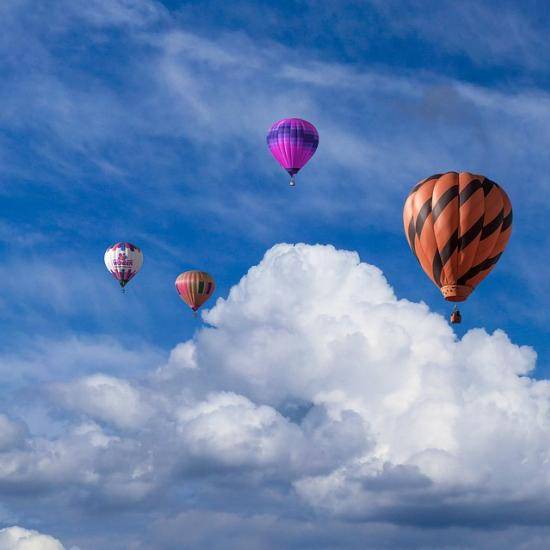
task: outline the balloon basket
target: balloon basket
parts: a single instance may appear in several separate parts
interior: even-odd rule
[[[460,312],[456,306],[455,307],[450,316],[450,320],[451,324],[460,324],[462,320],[462,317]]]

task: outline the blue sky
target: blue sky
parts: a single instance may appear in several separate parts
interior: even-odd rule
[[[20,451],[61,442],[76,456],[81,435],[62,438],[80,423],[90,422],[108,438],[129,429],[135,444],[146,445],[148,416],[113,422],[93,404],[79,408],[68,394],[88,394],[98,372],[137,386],[180,358],[183,341],[209,351],[217,338],[187,311],[172,286],[177,274],[189,268],[205,269],[217,278],[217,297],[225,298],[251,267],[259,265],[266,251],[278,243],[332,244],[337,249],[357,251],[361,260],[381,269],[398,298],[427,304],[431,311],[447,316],[450,309],[411,255],[402,231],[401,212],[406,192],[420,179],[441,171],[465,170],[486,175],[506,188],[514,207],[513,238],[497,267],[463,307],[464,324],[455,330],[459,337],[480,326],[490,335],[500,328],[516,346],[531,346],[538,356],[532,379],[547,379],[549,372],[547,266],[548,154],[550,119],[547,12],[542,2],[411,2],[407,1],[319,2],[100,0],[35,3],[7,0],[1,4],[0,185],[0,365],[3,411],[22,430]],[[239,505],[233,484],[243,481],[246,460],[234,476],[213,464],[208,483],[194,473],[164,501],[160,482],[146,498],[109,504],[121,513],[105,528],[94,514],[104,507],[101,482],[92,492],[82,480],[66,481],[75,490],[59,493],[43,486],[64,483],[61,473],[39,476],[14,488],[15,474],[3,476],[5,513],[0,507],[0,522],[54,534],[66,545],[86,549],[117,536],[127,548],[172,548],[169,535],[198,520],[193,514],[216,509],[221,526],[254,509],[277,516],[278,505],[250,482]],[[265,146],[265,133],[274,120],[297,115],[313,122],[321,133],[319,149],[293,189]],[[216,383],[195,380],[196,387],[231,392],[280,411],[319,403],[288,386],[279,400],[227,374],[232,368],[213,367],[213,351],[197,355],[214,369]],[[123,296],[102,263],[105,247],[121,240],[131,241],[144,249],[144,267]],[[298,548],[342,538],[347,515],[337,512],[333,524],[323,529],[308,515],[315,543],[298,528],[299,496],[286,494],[283,508]],[[241,314],[231,304],[255,318],[235,295],[212,312],[211,323],[230,334],[253,324],[231,325]],[[434,543],[419,525],[388,521],[394,537],[420,545]],[[88,465],[114,471],[124,458],[114,453]],[[258,530],[246,544],[253,548],[273,528],[258,517]],[[76,529],[63,526],[59,516],[76,501]],[[476,530],[464,539],[479,545],[499,538]],[[300,318],[306,305],[292,304],[283,325]],[[313,498],[304,481],[292,479],[298,495]],[[217,498],[214,486],[226,496],[228,507],[212,505]],[[144,521],[162,530],[136,535]],[[278,296],[275,286],[262,282],[268,300]],[[274,476],[262,488],[286,484]],[[119,390],[133,402],[132,387]],[[301,288],[299,270],[291,294]],[[37,511],[29,505],[33,498],[41,498]],[[62,502],[49,511],[50,498]]]

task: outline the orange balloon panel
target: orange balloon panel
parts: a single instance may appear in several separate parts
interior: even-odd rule
[[[175,282],[176,289],[181,298],[193,311],[197,311],[200,306],[211,296],[215,289],[215,281],[207,272],[193,270],[182,273],[178,276]]]
[[[432,176],[416,184],[406,200],[403,213],[405,233],[410,246],[424,271],[440,289],[445,299],[456,302],[465,300],[477,285],[486,277],[496,264],[505,248],[511,234],[512,208],[509,198],[499,185],[483,176],[464,172],[449,172]]]

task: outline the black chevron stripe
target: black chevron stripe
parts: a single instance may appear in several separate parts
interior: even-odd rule
[[[432,210],[434,224],[438,217],[449,203],[458,195],[458,191],[459,189],[458,185],[454,185],[447,190],[440,198]]]
[[[416,223],[416,233],[420,239],[424,223],[431,212],[432,197],[429,197],[420,210],[417,216]]]
[[[445,245],[440,251],[438,250],[434,258],[433,265],[433,272],[434,278],[439,286],[441,286],[441,275],[443,268],[456,250],[458,246],[458,229],[453,232],[453,233]]]
[[[484,196],[487,196],[493,187],[494,186],[499,186],[494,182],[492,181],[487,178],[485,178],[483,182]]]
[[[432,266],[432,271],[433,277],[437,286],[441,287],[441,275],[443,264],[440,256],[439,251],[436,251],[433,261]]]
[[[435,179],[439,179],[442,175],[443,174],[436,174],[427,178],[419,183],[415,185],[409,194],[410,197],[412,195],[426,183]]]
[[[414,216],[411,216],[410,222],[408,228],[408,235],[410,246],[412,250],[416,257],[415,242],[416,235],[415,231]]]
[[[426,182],[441,178],[444,175],[440,173],[439,173],[437,174],[432,175],[424,180],[423,183],[427,183]]]
[[[444,267],[456,250],[458,246],[458,229],[456,229],[451,236],[443,248],[440,252],[441,262]]]
[[[483,227],[480,240],[484,240],[496,231],[502,225],[504,212],[503,208],[499,213],[493,220]]]
[[[461,250],[465,249],[479,234],[483,230],[484,217],[483,213],[480,218],[459,238],[458,248]]]
[[[409,197],[418,191],[418,189],[420,189],[424,183],[425,182],[421,182],[417,184],[416,184],[409,193]]]
[[[473,179],[460,193],[459,198],[459,203],[461,207],[477,190],[483,187],[482,182],[478,179]]]
[[[473,267],[464,275],[458,279],[457,284],[462,285],[467,284],[468,280],[474,277],[483,271],[487,269],[496,264],[500,257],[502,253],[500,253],[495,256],[487,259]]]
[[[512,224],[513,216],[512,210],[510,210],[509,215],[505,216],[502,223],[501,232],[503,232],[508,229],[511,225]]]

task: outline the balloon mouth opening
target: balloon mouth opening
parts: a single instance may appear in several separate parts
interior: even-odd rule
[[[441,289],[442,294],[447,301],[454,302],[460,302],[466,300],[473,290],[473,288],[469,286],[465,285],[443,285]]]

